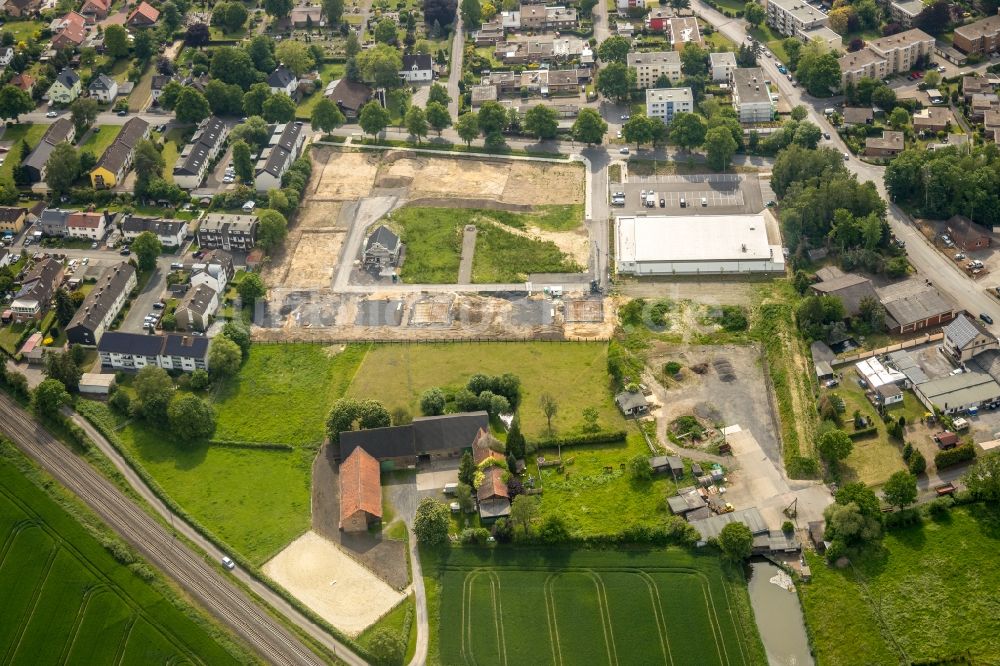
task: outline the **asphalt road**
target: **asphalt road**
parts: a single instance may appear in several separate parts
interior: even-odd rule
[[[211,612],[227,624],[270,663],[294,665],[325,663],[233,583],[219,569],[189,547],[124,495],[85,461],[73,454],[6,395],[0,395],[0,429],[24,452],[81,499],[111,527],[153,564],[172,578]],[[349,662],[361,664],[362,660],[356,659]],[[157,500],[152,506],[162,507]]]
[[[957,264],[932,246],[916,228],[911,218],[891,201],[888,205],[887,219],[893,232],[906,243],[907,256],[914,268],[961,308],[975,315],[982,312],[990,313],[1000,322],[1000,307],[978,284],[960,270]],[[850,152],[821,110],[831,105],[829,99],[814,98],[795,86],[779,73],[774,59],[762,57],[759,62],[781,93],[792,106],[802,104],[809,112],[809,119],[831,135],[831,140],[822,143],[843,152]],[[693,5],[697,13],[728,37],[741,44],[746,38],[746,22],[741,19],[729,19],[698,0],[694,0]],[[844,164],[862,181],[873,181],[884,200],[890,201],[884,186],[884,167],[872,165],[852,156]]]

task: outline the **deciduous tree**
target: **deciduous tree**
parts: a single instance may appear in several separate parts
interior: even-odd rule
[[[446,543],[448,539],[448,529],[450,522],[450,514],[446,505],[430,497],[426,497],[420,501],[417,508],[413,526],[415,536],[420,543],[429,546],[436,546]]]
[[[212,340],[209,350],[208,365],[210,374],[214,377],[228,377],[233,376],[238,372],[242,362],[242,353],[238,345],[224,336],[218,336]]]
[[[556,112],[550,107],[540,104],[534,106],[528,110],[525,116],[524,129],[527,133],[540,140],[554,139],[558,131],[558,118]]]
[[[128,55],[129,49],[128,33],[122,25],[114,24],[108,26],[104,31],[104,44],[105,52],[114,59],[122,58]]]
[[[248,273],[239,284],[237,290],[242,300],[247,304],[253,303],[258,298],[262,297],[266,292],[266,288],[259,274],[255,273]]]
[[[32,395],[32,406],[36,414],[47,417],[57,417],[62,406],[69,404],[71,398],[64,385],[56,379],[45,379],[35,389]]]
[[[740,562],[748,558],[752,554],[753,536],[749,528],[743,522],[732,522],[724,526],[720,532],[718,539],[718,543],[724,557],[733,562]]]
[[[425,115],[429,126],[435,130],[440,137],[443,130],[452,124],[451,116],[446,105],[443,103],[435,101],[431,101],[427,103]]]
[[[707,127],[704,120],[698,114],[683,112],[675,114],[669,126],[669,140],[674,144],[683,149],[692,150],[702,145],[706,139]]]
[[[298,77],[300,77],[312,68],[315,63],[313,56],[309,48],[305,43],[295,40],[285,40],[276,46],[275,51],[276,58]]]
[[[607,133],[608,125],[596,110],[589,108],[583,108],[578,115],[572,127],[571,132],[574,140],[580,141],[589,145],[602,143],[604,135]]]
[[[724,170],[729,166],[731,159],[737,148],[737,144],[729,130],[721,125],[708,130],[705,136],[705,146],[708,164],[714,169],[718,171]]]
[[[289,96],[282,94],[273,94],[262,105],[263,118],[268,122],[279,123],[285,123],[293,121],[295,117],[296,107],[295,103]]]
[[[27,92],[15,86],[7,84],[0,89],[0,118],[16,120],[22,113],[28,113],[34,109],[34,104],[30,96]]]
[[[471,141],[476,139],[479,136],[480,130],[478,122],[478,114],[474,112],[467,112],[459,116],[455,125],[455,129],[460,138],[470,147]]]
[[[136,256],[138,266],[141,271],[150,271],[154,269],[158,258],[162,251],[162,244],[156,235],[149,231],[144,231],[139,234],[132,243],[131,248],[132,253]]]
[[[214,433],[216,425],[216,418],[213,408],[206,402],[193,394],[178,394],[173,397],[168,408],[168,421],[172,433],[185,442],[192,442],[207,439]]]
[[[204,95],[193,88],[185,87],[179,94],[175,107],[175,115],[178,121],[184,123],[196,124],[207,118],[210,114],[210,108],[207,100]]]
[[[598,49],[599,58],[606,63],[616,62],[624,64],[631,49],[631,41],[622,35],[614,35],[604,40],[600,45]]]
[[[282,245],[287,235],[287,221],[285,217],[277,211],[268,209],[260,212],[259,216],[258,245],[269,254]]]
[[[232,146],[232,156],[235,173],[242,183],[251,183],[254,178],[254,167],[249,146],[244,140],[236,140]]]
[[[76,149],[69,142],[61,142],[55,146],[46,163],[46,183],[55,195],[61,195],[67,193],[80,174],[80,160]]]
[[[377,135],[388,127],[390,120],[388,112],[375,100],[369,102],[363,107],[359,117],[359,124],[364,132],[373,136]]]
[[[906,471],[898,471],[890,476],[883,487],[883,493],[888,504],[902,509],[916,501],[917,493],[916,479],[913,475]]]
[[[311,125],[314,130],[318,130],[325,133],[329,133],[346,122],[346,118],[334,102],[325,97],[318,101],[312,112],[311,119]]]
[[[429,127],[424,110],[416,106],[411,106],[407,111],[405,115],[405,124],[408,132],[412,135],[416,137],[418,145],[421,141],[421,139],[427,135]]]

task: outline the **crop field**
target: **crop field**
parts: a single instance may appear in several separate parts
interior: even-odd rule
[[[695,557],[681,551],[482,551],[462,549],[428,557],[423,569],[440,587],[440,617],[430,619],[439,632],[438,659],[443,664],[664,664],[735,665],[764,664],[765,660],[740,574],[723,570],[715,557]]]
[[[80,664],[150,664],[154,663],[231,664],[240,663],[211,637],[205,629],[164,598],[158,591],[116,560],[84,528],[30,482],[8,461],[0,459],[0,598],[3,602],[0,625],[0,654],[4,663],[17,664],[75,663]]]

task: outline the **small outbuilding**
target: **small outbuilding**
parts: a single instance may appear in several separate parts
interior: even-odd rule
[[[885,384],[877,387],[876,392],[878,402],[883,406],[887,406],[903,402],[903,393],[897,384]]]
[[[657,456],[649,459],[650,464],[654,473],[671,473],[675,479],[683,476],[684,472],[683,462],[679,456]]]
[[[826,543],[824,539],[825,525],[823,521],[812,521],[807,524],[810,541],[811,541],[817,553],[821,554],[825,552],[826,548]]]
[[[633,392],[629,391],[624,391],[615,395],[615,401],[619,408],[625,416],[637,416],[647,414],[649,410],[649,404],[642,392],[638,391]]]
[[[707,508],[707,503],[694,487],[680,488],[676,496],[668,497],[667,502],[672,513],[676,515],[684,516],[694,511]]]
[[[79,384],[79,390],[81,394],[105,396],[109,395],[114,384],[114,374],[90,373],[84,373],[81,377]]]
[[[360,447],[354,449],[340,466],[340,529],[346,532],[364,532],[372,524],[380,522],[382,517],[382,503],[379,462]]]

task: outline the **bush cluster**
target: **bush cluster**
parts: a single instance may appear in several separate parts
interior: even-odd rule
[[[581,434],[542,438],[532,441],[531,445],[536,449],[561,447],[595,444],[612,443],[624,441],[626,438],[626,434],[625,430],[618,430],[614,431],[601,431]]]
[[[940,451],[935,455],[935,465],[939,470],[975,458],[976,454],[974,446],[970,443],[966,443],[952,449]]]

